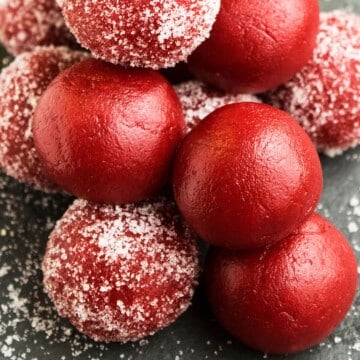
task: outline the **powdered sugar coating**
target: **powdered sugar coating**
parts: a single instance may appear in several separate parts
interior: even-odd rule
[[[198,256],[196,243],[181,218],[174,203],[160,197],[151,201],[119,206],[98,205],[79,199],[73,203],[51,233],[43,263],[43,269],[45,290],[54,303],[60,315],[69,319],[77,329],[94,339],[100,341],[122,341],[136,340],[153,333],[170,324],[189,306],[197,282],[198,268]]]
[[[183,108],[186,125],[186,132],[191,131],[199,122],[216,109],[222,106],[238,102],[254,102],[261,103],[260,99],[254,95],[225,93],[211,88],[199,81],[194,80],[192,81],[184,82],[178,85],[174,86],[174,88],[181,101]]]
[[[310,136],[320,152],[324,153],[329,156],[334,156],[340,154],[345,150],[360,144],[360,16],[336,10],[328,13],[322,13],[320,17],[320,27],[315,50],[312,58],[307,65],[288,82],[269,94],[270,102],[290,113],[303,127]]]
[[[45,191],[54,191],[59,188],[47,179],[43,172],[34,146],[32,132],[32,120],[35,107],[39,98],[53,78],[63,70],[87,56],[84,52],[74,51],[66,47],[50,47],[37,47],[32,51],[21,54],[6,68],[0,73],[0,166],[4,172],[22,182],[28,183],[37,189]]]
[[[180,61],[184,61],[196,47],[208,37],[220,7],[220,0],[151,0],[129,1],[123,2],[116,0],[103,1],[85,0],[56,0],[61,8],[67,24],[79,42],[86,48],[90,50],[95,57],[117,64],[121,64],[136,67],[147,67],[155,69],[173,66]]]
[[[0,41],[9,52],[15,55],[23,52],[32,50],[35,46],[42,45],[75,45],[75,40],[66,26],[59,7],[57,5],[55,0],[0,0]]]

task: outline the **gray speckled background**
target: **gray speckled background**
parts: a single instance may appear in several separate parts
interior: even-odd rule
[[[245,360],[276,359],[301,360],[360,360],[360,290],[352,309],[343,323],[327,340],[312,349],[290,356],[270,356],[245,348],[221,329],[213,319],[202,295],[201,285],[196,293],[193,303],[189,310],[172,325],[154,336],[139,342],[124,345],[95,343],[78,333],[66,320],[60,319],[42,290],[40,264],[48,235],[57,219],[61,216],[72,199],[60,196],[50,196],[34,191],[0,173],[0,359],[60,359],[147,359],[154,360],[163,359],[181,360],[216,359],[231,360],[240,359]],[[319,211],[328,217],[346,234],[360,260],[360,147],[334,159],[322,158],[325,182],[325,186]],[[322,0],[322,10],[343,8],[360,13],[360,0]]]

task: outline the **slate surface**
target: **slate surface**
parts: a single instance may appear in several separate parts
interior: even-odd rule
[[[51,196],[36,192],[0,173],[0,359],[62,359],[117,359],[182,360],[216,359],[231,360],[237,359],[248,360],[273,359],[302,360],[360,360],[360,291],[349,315],[337,330],[322,344],[304,352],[288,356],[272,356],[253,351],[244,347],[222,330],[212,318],[203,295],[201,285],[196,294],[192,306],[176,323],[152,337],[132,344],[103,344],[93,342],[81,335],[65,320],[59,318],[42,290],[40,265],[48,235],[57,220],[66,209],[72,199],[61,196]],[[324,192],[318,210],[333,221],[344,233],[352,244],[360,260],[360,147],[334,159],[322,158],[325,182]],[[360,0],[329,1],[323,0],[322,9],[346,8],[360,14]]]

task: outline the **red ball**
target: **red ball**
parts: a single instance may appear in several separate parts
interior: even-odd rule
[[[195,241],[182,220],[174,204],[161,197],[148,202],[120,206],[98,205],[89,203],[84,200],[76,200],[57,224],[50,236],[42,266],[45,290],[54,303],[60,315],[67,318],[81,332],[98,341],[134,341],[151,334],[172,323],[189,305],[197,282],[198,268],[198,255]]]
[[[353,252],[344,236],[329,222],[317,214],[312,214],[292,235],[272,247],[240,252],[235,252],[213,247],[208,254],[205,269],[205,275],[207,295],[213,312],[221,325],[240,341],[249,346],[264,352],[283,354],[299,351],[317,344],[329,335],[345,316],[355,296],[357,284],[357,263]]]
[[[67,24],[79,42],[96,57],[109,62],[137,67],[146,67],[156,69],[173,66],[180,61],[185,61],[193,50],[208,37],[220,7],[220,0],[135,0],[122,1],[114,0],[101,1],[85,0],[56,0],[61,8]]]
[[[174,151],[183,135],[184,121],[180,102],[170,84],[159,74],[153,70],[127,69],[93,59],[87,59],[59,75],[49,86],[38,102],[34,116],[33,129],[35,145],[43,165],[51,179],[72,194],[95,202],[110,203],[124,203],[138,201],[151,196],[160,191],[168,179]]]
[[[174,196],[179,207],[186,220],[203,239],[217,246],[235,249],[252,248],[274,243],[286,237],[312,213],[319,199],[322,188],[322,169],[317,152],[309,138],[301,128],[288,114],[271,106],[257,103],[236,103],[219,108],[208,116],[187,135],[182,143],[176,156],[173,175]]]
[[[1,72],[0,81],[0,166],[4,172],[18,180],[34,186],[34,188],[45,191],[56,191],[58,187],[48,179],[41,165],[34,146],[33,134],[31,128],[33,119],[34,109],[40,96],[46,89],[49,84],[59,73],[88,56],[83,52],[73,51],[65,47],[37,47],[33,51],[21,54],[6,68]]]
[[[289,81],[268,95],[269,101],[275,105],[280,107],[291,114],[301,125],[312,139],[318,150],[329,156],[334,156],[340,154],[345,150],[360,143],[360,49],[360,16],[339,11],[334,11],[329,13],[322,13],[316,47],[312,58],[303,69],[299,72]]]
[[[317,0],[286,0],[270,1],[254,0],[250,1],[238,0],[222,0],[220,11],[212,30],[209,39],[202,43],[189,58],[189,68],[200,79],[223,90],[242,93],[259,93],[274,87],[286,81],[304,66],[311,56],[313,50],[318,29],[319,17],[319,6]]]
[[[75,45],[75,40],[66,26],[59,7],[57,5],[55,0],[2,0],[0,3],[0,41],[7,51],[15,55],[23,52],[32,50],[39,45],[66,45],[71,46]]]

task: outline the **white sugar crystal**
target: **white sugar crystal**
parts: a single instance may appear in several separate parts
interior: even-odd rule
[[[6,275],[7,275],[8,271],[12,268],[9,265],[5,264],[0,268],[0,277],[2,277]]]
[[[359,228],[357,224],[353,221],[349,222],[348,226],[348,230],[350,233],[354,233],[358,232]]]
[[[356,206],[360,205],[360,201],[358,197],[355,195],[351,197],[350,202],[349,202],[351,207],[358,207]]]

